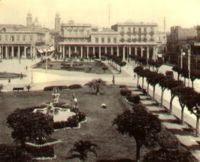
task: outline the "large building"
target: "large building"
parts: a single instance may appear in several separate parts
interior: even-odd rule
[[[56,15],[55,21],[55,25],[56,29],[60,34],[60,38],[58,44],[58,48],[60,52],[60,56],[59,57],[63,58],[70,57],[74,54],[78,55],[82,58],[87,58],[91,57],[100,58],[106,55],[114,55],[122,57],[124,61],[132,55],[137,55],[155,58],[157,57],[158,46],[157,41],[157,24],[153,23],[134,23],[130,22],[126,23],[119,23],[114,25],[109,28],[97,29],[88,24],[77,24],[73,22],[75,21],[70,21],[66,24],[61,23],[59,15]],[[60,31],[57,30],[60,28]]]
[[[194,69],[200,69],[200,40],[199,31],[200,31],[198,26],[196,27],[197,26],[190,28],[183,28],[179,26],[173,26],[175,27],[171,27],[170,34],[168,35],[167,42],[167,53],[168,61],[173,64],[176,64],[180,66],[182,61],[184,66],[182,67],[187,67],[188,63],[188,50],[192,51],[190,52],[191,56],[190,55],[191,63],[191,67]]]
[[[22,25],[10,24],[0,24],[0,54],[2,58],[31,58],[36,57],[38,53],[38,49],[45,45],[49,46],[54,44],[54,38],[53,38],[50,30],[46,28],[41,27],[37,18],[36,17],[34,21],[32,20],[32,16],[29,12],[27,15],[26,22],[26,26]]]

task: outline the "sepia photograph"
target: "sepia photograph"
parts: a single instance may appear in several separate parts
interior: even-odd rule
[[[200,162],[200,132],[199,128],[200,110],[200,0],[72,0],[0,0],[0,162]]]

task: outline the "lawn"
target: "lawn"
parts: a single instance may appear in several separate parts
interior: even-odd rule
[[[103,62],[99,60],[87,61],[77,61],[73,60],[61,61],[56,61],[48,60],[46,64],[46,61],[44,60],[42,61],[41,61],[34,66],[34,68],[39,68],[46,69],[44,68],[48,67],[48,69],[59,70],[76,71],[80,71],[88,73],[103,74],[110,74],[112,73],[108,68]]]
[[[109,160],[122,159],[135,159],[135,143],[134,139],[127,136],[124,136],[117,132],[117,130],[113,127],[112,122],[116,115],[122,112],[126,109],[130,108],[126,102],[122,99],[119,93],[119,88],[111,86],[108,86],[103,89],[104,94],[97,96],[89,93],[89,89],[86,87],[76,90],[65,90],[61,91],[61,100],[64,101],[70,100],[72,98],[72,94],[75,93],[78,99],[80,111],[86,113],[87,117],[87,122],[82,124],[80,129],[76,129],[60,130],[53,133],[52,137],[63,141],[55,147],[55,152],[57,156],[57,160],[52,160],[52,162],[64,162],[68,161],[73,162],[78,162],[78,159],[66,159],[70,156],[69,151],[72,147],[75,142],[79,140],[89,140],[94,143],[98,145],[97,151],[98,157],[96,158],[93,154],[89,154],[88,162],[94,162],[97,160],[105,159]],[[29,92],[14,92],[2,93],[0,95],[0,107],[1,111],[0,118],[0,130],[4,130],[0,132],[0,143],[11,143],[12,139],[10,135],[11,130],[7,127],[6,122],[7,116],[17,108],[24,108],[29,107],[50,101],[52,97],[51,92],[35,91]],[[141,153],[141,157],[146,153],[147,149],[143,147]],[[100,105],[104,102],[107,106],[107,109],[102,109]]]

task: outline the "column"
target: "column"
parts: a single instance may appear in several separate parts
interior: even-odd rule
[[[83,58],[83,46],[81,46],[81,58]]]
[[[33,57],[33,48],[34,47],[30,46],[30,55],[32,59]]]
[[[65,56],[65,46],[63,44],[62,48],[63,48],[62,53],[62,57],[64,60]]]
[[[8,46],[5,46],[5,53],[7,59],[8,57]]]
[[[25,45],[24,48],[24,57],[27,58],[27,54],[26,51],[27,47]]]
[[[95,47],[93,47],[93,55],[95,55]]]
[[[143,47],[140,47],[141,51],[141,57],[143,57],[143,53],[144,49]]]
[[[113,47],[111,47],[111,55],[113,55]]]
[[[36,56],[36,49],[34,45],[32,49],[33,49],[33,54],[32,58],[35,58]]]
[[[69,46],[68,49],[68,57],[71,58],[71,46]]]
[[[131,54],[132,50],[131,52],[131,47],[129,45],[129,55],[131,55]]]
[[[135,56],[137,56],[137,47],[135,47]]]
[[[121,60],[125,61],[126,60],[125,55],[125,47],[123,45],[123,59]]]
[[[101,47],[99,47],[99,59],[101,59]]]
[[[75,51],[73,52],[77,53],[77,46],[73,47],[76,49],[74,49]]]
[[[87,58],[88,60],[89,56],[89,47],[87,45],[87,52],[86,50]]]
[[[149,47],[147,47],[147,64],[148,66],[149,56]]]
[[[14,46],[10,47],[12,48],[11,55],[12,58],[14,58]]]
[[[105,54],[107,54],[107,47],[105,47]]]
[[[18,46],[18,58],[20,58],[20,46]]]
[[[119,57],[119,47],[117,45],[117,57]]]

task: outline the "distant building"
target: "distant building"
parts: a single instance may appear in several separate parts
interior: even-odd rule
[[[41,46],[47,46],[54,45],[54,38],[50,30],[46,28],[41,27],[37,18],[36,17],[34,22],[33,23],[32,16],[29,12],[27,15],[26,22],[26,26],[17,24],[0,24],[0,53],[1,57],[6,58],[15,58],[13,57],[20,58],[32,58],[37,56],[38,52],[37,48],[41,48]]]
[[[174,64],[176,64],[180,65],[181,59],[181,54],[183,55],[184,52],[183,61],[186,66],[187,64],[187,59],[188,49],[192,50],[191,51],[191,59],[192,67],[195,68],[200,69],[200,67],[198,67],[198,65],[200,62],[200,39],[198,27],[187,28],[183,28],[179,26],[174,26],[173,28],[172,26],[169,34],[167,38],[167,53],[168,61]]]
[[[119,23],[114,25],[109,28],[105,28],[97,30],[89,24],[75,24],[72,20],[65,24],[61,24],[60,38],[58,46],[60,53],[61,58],[71,57],[72,54],[75,53],[81,57],[87,58],[91,57],[100,58],[107,55],[114,55],[119,56],[126,60],[133,55],[147,56],[155,59],[157,56],[157,50],[158,52],[157,45],[157,24],[153,23]]]

